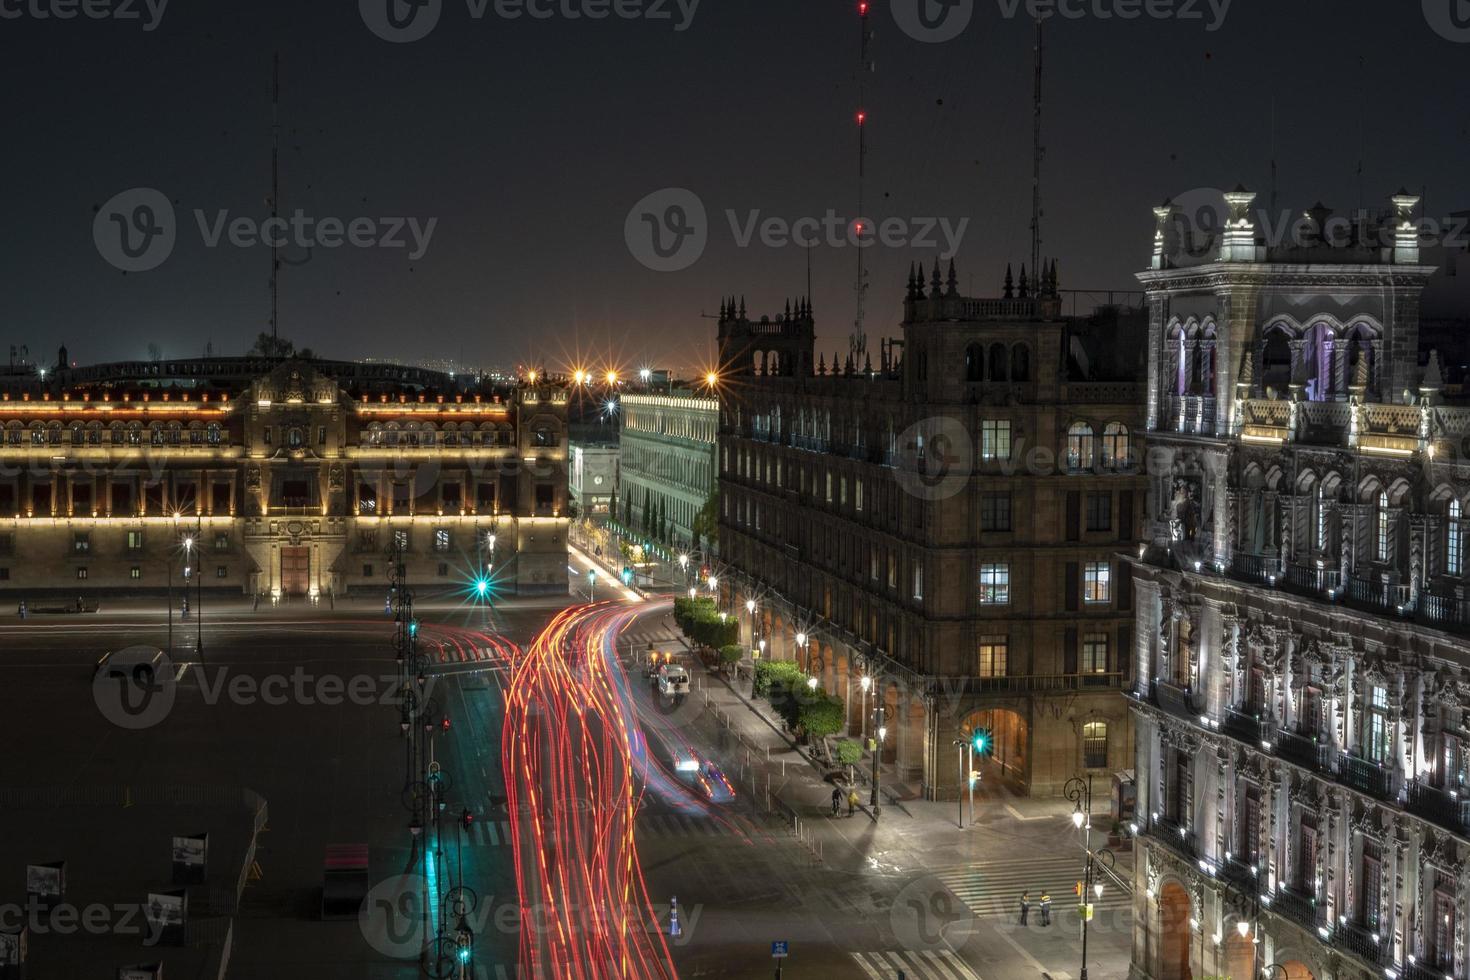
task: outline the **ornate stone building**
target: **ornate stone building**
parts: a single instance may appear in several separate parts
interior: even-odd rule
[[[1250,192],[1227,194],[1229,216],[1219,250],[1195,268],[1178,268],[1170,255],[1171,208],[1161,208],[1152,269],[1139,275],[1149,294],[1149,541],[1135,570],[1138,613],[1134,705],[1138,791],[1133,976],[1162,980],[1206,976],[1314,978],[1465,978],[1470,887],[1470,606],[1467,602],[1464,509],[1470,506],[1470,407],[1444,405],[1436,355],[1421,368],[1418,309],[1433,267],[1421,263],[1411,195],[1398,195],[1382,218],[1390,247],[1313,241],[1327,213],[1308,211],[1305,239],[1288,246],[1263,246]]]
[[[694,519],[705,506],[714,487],[714,451],[718,420],[718,404],[713,397],[675,388],[665,394],[633,393],[622,395],[618,469],[619,516],[627,526],[638,531],[648,526],[645,506],[652,511],[652,522],[664,518],[672,540],[687,547],[694,542]]]
[[[204,587],[265,596],[344,594],[356,589],[382,590],[387,579],[386,554],[395,541],[404,547],[410,584],[460,591],[485,567],[499,591],[566,592],[566,395],[559,387],[528,386],[480,392],[458,388],[446,374],[390,365],[242,357],[65,368],[44,379],[17,379],[0,397],[0,590],[30,596],[166,589],[187,574],[202,574]]]
[[[1024,278],[995,299],[960,296],[953,264],[946,279],[937,265],[928,284],[923,270],[910,272],[902,338],[882,342],[878,365],[816,354],[814,314],[804,301],[774,318],[751,319],[734,299],[724,304],[719,325],[721,408],[719,459],[721,557],[731,565],[723,598],[744,621],[746,596],[758,600],[756,628],[773,656],[798,660],[849,706],[849,732],[873,734],[875,706],[883,705],[884,757],[930,798],[954,797],[964,785],[953,742],[976,727],[992,730],[996,748],[983,777],[1039,795],[1057,793],[1070,776],[1126,769],[1132,757],[1129,718],[1121,690],[1131,670],[1132,585],[1118,554],[1140,540],[1145,487],[1133,438],[1142,421],[1142,319],[1119,317],[1064,318],[1051,269],[1034,296]]]

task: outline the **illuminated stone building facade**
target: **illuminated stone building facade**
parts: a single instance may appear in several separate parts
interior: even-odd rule
[[[621,399],[621,423],[619,453],[619,514],[630,529],[645,529],[645,504],[653,511],[655,522],[661,514],[669,525],[672,542],[688,546],[694,542],[693,521],[705,505],[714,487],[714,450],[718,421],[718,405],[715,399],[686,390],[675,389],[665,394],[625,394]]]
[[[1136,568],[1135,732],[1138,809],[1132,976],[1160,980],[1207,976],[1313,978],[1465,978],[1470,886],[1470,631],[1464,514],[1470,503],[1470,406],[1445,404],[1437,359],[1419,343],[1419,305],[1434,268],[1421,262],[1411,196],[1399,195],[1382,218],[1390,247],[1324,242],[1312,232],[1328,215],[1310,211],[1304,240],[1265,246],[1251,193],[1227,194],[1228,222],[1218,248],[1199,265],[1181,268],[1171,252],[1172,208],[1161,208],[1153,267],[1142,274],[1150,309],[1148,418],[1151,479],[1147,545]]]
[[[953,742],[975,728],[989,728],[996,738],[985,777],[1036,795],[1058,794],[1067,779],[1084,772],[1106,777],[1131,763],[1129,712],[1120,691],[1131,672],[1132,585],[1117,554],[1134,548],[1140,537],[1145,488],[1134,439],[1143,419],[1141,318],[1064,318],[1052,273],[1033,296],[1024,282],[997,299],[960,296],[952,264],[946,281],[937,265],[929,284],[922,269],[909,278],[902,339],[884,342],[876,364],[816,354],[813,311],[803,302],[778,317],[753,320],[732,300],[724,305],[719,326],[722,408],[719,453],[721,558],[733,568],[726,600],[743,620],[746,595],[758,601],[757,631],[777,658],[796,659],[848,704],[851,734],[875,731],[874,707],[883,704],[884,757],[930,798],[954,797],[963,787]]]
[[[389,547],[401,543],[410,584],[456,591],[487,565],[497,588],[507,593],[566,592],[566,396],[560,388],[532,385],[479,393],[458,388],[448,376],[413,368],[325,361],[212,358],[66,369],[0,393],[0,590],[26,595],[162,590],[188,566],[206,588],[269,596],[318,596],[385,587]]]

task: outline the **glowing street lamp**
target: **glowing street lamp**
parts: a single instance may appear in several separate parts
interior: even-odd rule
[[[719,382],[719,375],[715,372],[708,372],[705,377],[705,385],[711,389],[716,388]]]
[[[708,586],[711,593],[715,593],[718,588],[718,581],[717,576],[711,575],[708,580]]]
[[[747,599],[745,605],[748,613],[753,614],[755,608],[756,602],[752,599]]]
[[[617,372],[613,370],[609,370],[606,374],[606,381],[609,386],[614,386],[618,383],[619,379]]]
[[[691,600],[695,598],[697,594],[696,588],[691,586],[688,591],[688,595]]]
[[[640,380],[645,383],[649,382],[651,379],[652,373],[649,368],[642,368],[639,372]]]

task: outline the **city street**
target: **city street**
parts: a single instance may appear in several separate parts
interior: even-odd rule
[[[434,759],[450,779],[439,824],[424,831],[435,860],[416,850],[405,802],[405,743],[390,695],[397,672],[383,608],[362,602],[263,608],[206,603],[200,657],[194,620],[173,624],[177,679],[165,714],[116,723],[89,683],[102,654],[139,643],[167,646],[167,628],[144,602],[82,616],[9,618],[0,626],[10,675],[26,692],[5,716],[7,745],[42,744],[7,763],[6,806],[22,809],[58,789],[92,787],[1,848],[5,880],[20,882],[25,864],[66,859],[71,872],[70,903],[119,902],[168,886],[164,855],[169,835],[214,830],[208,884],[217,892],[245,880],[229,946],[231,977],[407,977],[419,975],[413,956],[450,888],[467,886],[478,975],[514,976],[512,964],[541,962],[543,976],[606,975],[548,957],[571,916],[584,954],[596,905],[626,893],[631,914],[604,921],[604,958],[625,957],[638,976],[773,976],[772,942],[788,943],[782,975],[951,978],[1072,975],[1079,952],[1076,915],[1060,894],[1052,927],[1014,925],[1019,890],[1052,888],[1075,877],[1082,858],[1075,832],[1058,806],[986,801],[979,825],[961,835],[931,803],[831,819],[820,774],[805,764],[770,762],[750,756],[759,736],[729,721],[733,692],[685,656],[695,686],[676,704],[645,676],[648,649],[682,654],[664,619],[668,603],[630,602],[618,594],[594,607],[572,608],[547,628],[563,603],[529,600],[465,609],[430,601],[417,606],[419,651],[428,658]],[[199,899],[191,890],[191,949],[158,951],[79,937],[33,935],[32,977],[66,976],[51,969],[84,942],[89,954],[206,961],[229,903]],[[368,844],[372,890],[360,921],[319,921],[323,855],[328,844]],[[156,803],[162,786],[257,793],[269,809],[247,866],[250,821],[213,801]],[[1105,902],[1092,928],[1093,977],[1122,976],[1128,914]],[[537,767],[586,707],[587,724],[567,748],[623,778],[570,785],[557,767]],[[539,732],[522,744],[502,743],[507,691],[518,691],[510,713]],[[514,674],[541,651],[548,682],[519,688]],[[605,697],[557,712],[548,700],[597,687]],[[440,896],[423,916],[413,875],[426,872]],[[568,880],[598,885],[575,902],[551,883]],[[616,835],[603,816],[611,812],[629,821]]]

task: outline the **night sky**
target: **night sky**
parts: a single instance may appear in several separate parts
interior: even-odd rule
[[[167,356],[242,352],[268,321],[268,248],[206,245],[193,212],[264,219],[269,186],[271,56],[282,56],[282,207],[315,217],[438,220],[425,254],[411,261],[405,248],[322,248],[281,274],[281,333],[335,357],[452,358],[484,367],[522,362],[697,366],[713,358],[713,315],[723,294],[745,293],[751,312],[778,312],[783,298],[805,292],[807,253],[798,247],[738,246],[725,212],[794,218],[856,211],[857,0],[702,0],[685,30],[680,5],[670,0],[667,19],[545,20],[472,17],[466,0],[444,0],[437,27],[415,43],[390,44],[370,31],[356,0],[171,0],[154,30],[141,0],[127,0],[142,20],[37,19],[33,9],[76,0],[0,0],[0,72],[6,95],[3,345],[26,344],[49,361],[62,341],[80,362],[145,356],[153,343]],[[1361,158],[1363,205],[1380,208],[1397,187],[1427,188],[1430,213],[1466,208],[1470,43],[1451,27],[1449,0],[1235,0],[1217,31],[1209,3],[1186,0],[1201,19],[1049,20],[1045,254],[1059,258],[1063,288],[1131,288],[1150,251],[1152,205],[1193,188],[1243,183],[1267,193],[1274,97],[1281,204],[1357,207]],[[869,76],[869,216],[970,219],[957,258],[964,292],[996,295],[1005,264],[1029,254],[1032,23],[1004,16],[1012,0],[975,0],[971,23],[954,41],[923,44],[901,29],[888,0],[874,0],[876,72]],[[698,262],[680,272],[658,273],[637,262],[625,241],[625,220],[636,201],[669,186],[693,190],[709,213],[709,244]],[[156,188],[174,204],[178,238],[161,266],[126,274],[104,259],[93,239],[95,209],[131,187]],[[844,347],[853,309],[854,250],[823,247],[811,254],[820,347]],[[938,253],[936,247],[870,249],[869,339],[896,334],[908,262]]]

